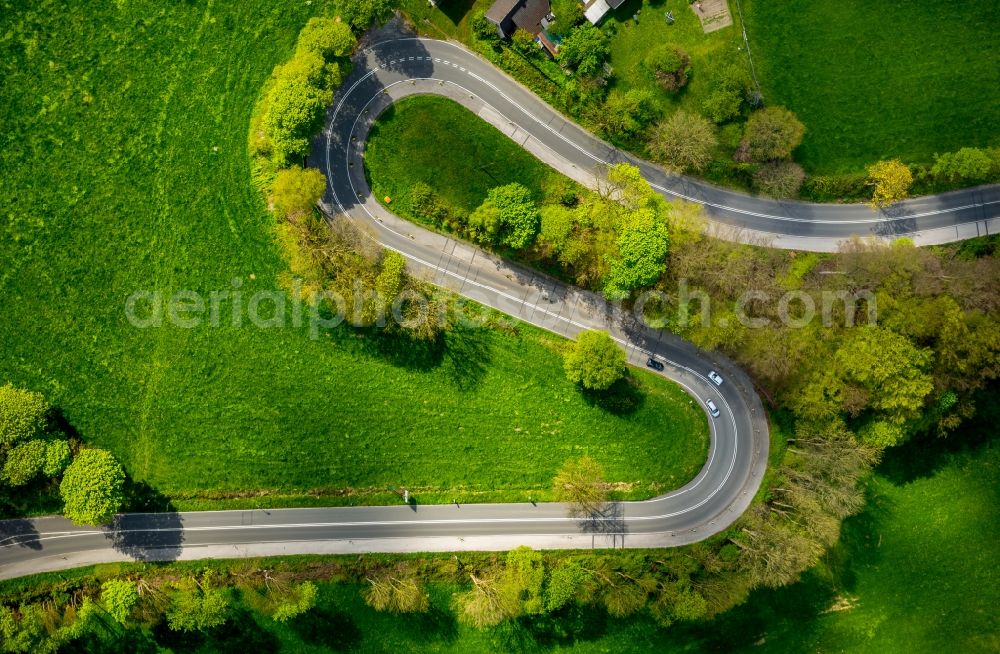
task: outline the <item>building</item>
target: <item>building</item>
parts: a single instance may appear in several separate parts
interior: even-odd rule
[[[496,0],[485,14],[486,19],[495,25],[501,38],[510,38],[518,28],[522,29],[537,37],[554,18],[551,13],[551,8],[549,0]]]
[[[615,9],[617,9],[624,4],[625,0],[585,0],[584,5],[584,14],[587,20],[596,26],[603,18],[606,14]]]

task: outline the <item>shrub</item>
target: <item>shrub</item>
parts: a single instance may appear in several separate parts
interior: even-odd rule
[[[283,165],[293,157],[304,155],[308,149],[311,136],[321,128],[326,108],[332,99],[331,71],[320,56],[312,52],[304,51],[287,63],[277,68],[275,72],[275,82],[269,94],[267,110],[263,117],[263,126],[276,163]]]
[[[3,478],[10,486],[21,486],[28,483],[41,472],[46,460],[46,445],[45,441],[35,439],[20,443],[9,451],[2,470]]]
[[[654,158],[676,170],[700,172],[712,159],[712,154],[718,143],[712,124],[701,116],[678,110],[667,120],[659,123],[653,128],[649,145],[649,149]]]
[[[721,71],[713,83],[715,89],[704,102],[702,108],[706,116],[718,124],[736,117],[741,112],[748,87],[749,82],[745,71],[737,66],[728,66]]]
[[[801,166],[793,162],[781,161],[767,163],[760,167],[753,177],[754,187],[760,192],[776,198],[793,198],[797,196],[805,177],[805,173]]]
[[[32,437],[39,433],[45,425],[45,417],[49,407],[42,395],[31,391],[16,388],[10,384],[0,387],[0,450]]]
[[[317,169],[294,166],[277,172],[272,187],[272,199],[275,209],[283,216],[293,220],[311,211],[325,191],[326,185],[325,176]]]
[[[680,48],[664,44],[653,50],[645,59],[644,64],[663,88],[671,93],[677,91],[687,84],[690,67],[690,59],[688,54]]]
[[[72,456],[69,444],[63,440],[52,440],[47,443],[45,454],[45,462],[41,473],[47,477],[55,477],[62,473],[71,460]]]
[[[348,24],[331,18],[312,17],[305,25],[299,35],[296,46],[297,53],[306,52],[317,55],[328,62],[334,58],[350,56],[356,45],[356,40]]]
[[[390,0],[343,0],[339,3],[342,19],[358,30],[364,30],[371,27],[373,23],[383,23],[391,14],[394,3]]]
[[[625,375],[625,353],[606,332],[586,331],[581,333],[564,357],[564,367],[569,380],[591,390],[606,390]]]
[[[499,40],[499,35],[496,26],[485,18],[485,12],[478,12],[471,21],[471,26],[474,36],[479,39],[486,42],[493,43]]]
[[[590,24],[585,24],[572,30],[560,46],[558,57],[561,63],[575,69],[580,75],[591,77],[598,75],[601,71],[604,63],[610,55],[610,45],[606,37],[601,30]]]
[[[874,187],[870,204],[875,208],[882,208],[901,200],[907,196],[909,188],[913,181],[912,174],[908,167],[898,160],[891,160],[877,162],[867,168],[869,185]]]
[[[540,215],[528,189],[516,182],[489,190],[486,201],[469,216],[469,227],[475,237],[484,242],[505,245],[515,249],[522,249],[531,244],[539,230]]]
[[[123,489],[126,475],[120,465],[110,453],[101,449],[85,449],[78,454],[66,470],[60,485],[60,492],[65,504],[64,511],[65,516],[77,524],[96,525],[107,523],[121,507],[124,500]]]
[[[745,150],[750,159],[756,161],[767,161],[788,158],[796,147],[801,143],[805,130],[804,126],[791,111],[781,107],[769,107],[753,113],[747,123],[741,148]]]
[[[605,104],[601,121],[602,127],[609,135],[618,136],[630,136],[644,128],[655,116],[658,110],[653,93],[647,89],[639,88],[633,88],[626,92],[615,90],[611,92]]]
[[[986,151],[976,148],[963,148],[955,152],[935,156],[935,163],[931,169],[931,174],[938,178],[952,182],[965,181],[969,182],[984,181],[989,177],[994,165],[992,158]]]

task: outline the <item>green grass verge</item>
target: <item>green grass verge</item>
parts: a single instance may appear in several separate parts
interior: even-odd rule
[[[519,147],[498,130],[452,100],[428,95],[406,98],[396,103],[381,115],[371,130],[365,151],[365,170],[374,194],[381,201],[389,197],[392,211],[418,222],[425,222],[410,207],[409,191],[418,181],[427,184],[454,209],[470,214],[482,203],[491,188],[517,181],[529,189],[538,203],[556,203],[565,189],[574,189],[581,193],[585,190]]]
[[[997,6],[995,0],[971,0],[960,3],[930,3],[919,0],[812,2],[805,0],[744,0],[748,33],[767,103],[783,105],[795,111],[808,129],[796,156],[810,171],[821,174],[855,172],[877,159],[899,157],[908,162],[930,162],[934,153],[955,150],[964,146],[1000,145],[1000,50],[983,46],[996,40]]]
[[[136,329],[125,320],[124,301],[133,291],[228,290],[240,278],[245,302],[255,291],[274,289],[284,266],[270,237],[272,222],[250,180],[246,141],[249,112],[272,67],[287,57],[300,26],[325,3],[278,10],[265,1],[211,6],[142,2],[103,6],[50,3],[3,12],[0,24],[0,112],[4,117],[0,203],[6,218],[0,226],[0,294],[5,300],[0,330],[0,379],[44,392],[86,442],[111,449],[132,476],[183,509],[396,501],[385,487],[407,485],[420,501],[541,498],[564,458],[589,451],[605,464],[610,479],[625,483],[625,495],[645,495],[683,483],[697,472],[707,452],[706,421],[677,387],[640,372],[635,375],[642,398],[631,411],[615,413],[583,398],[562,376],[559,339],[523,325],[514,332],[483,329],[455,333],[441,349],[423,350],[342,327],[311,341],[307,329],[241,326]]]

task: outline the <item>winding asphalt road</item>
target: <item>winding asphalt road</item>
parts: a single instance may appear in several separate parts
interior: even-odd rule
[[[310,163],[323,167],[330,183],[322,205],[333,221],[344,215],[366,227],[377,241],[407,257],[412,271],[436,284],[538,326],[571,337],[585,329],[607,329],[626,350],[630,363],[642,366],[650,355],[665,363],[664,375],[683,386],[697,403],[712,398],[722,411],[718,418],[707,417],[712,438],[708,458],[700,473],[682,488],[649,501],[614,503],[601,515],[585,519],[572,518],[561,504],[422,505],[119,515],[112,525],[96,528],[78,527],[59,517],[0,522],[0,579],[115,560],[162,560],[319,553],[493,550],[525,545],[541,548],[665,547],[694,542],[725,529],[746,509],[759,486],[767,464],[769,434],[763,408],[746,375],[726,360],[647,326],[602,298],[493,257],[477,249],[399,219],[372,198],[363,171],[363,145],[374,119],[397,98],[419,93],[441,94],[460,102],[542,160],[584,184],[597,185],[607,163],[634,162],[659,192],[703,204],[722,237],[802,249],[831,250],[850,235],[875,236],[911,235],[919,243],[944,242],[997,231],[1000,187],[992,186],[904,202],[886,216],[857,205],[816,205],[755,198],[671,174],[610,147],[561,117],[524,88],[460,46],[439,41],[408,38],[387,40],[365,47],[331,108],[327,128],[316,144]],[[726,381],[718,387],[705,377],[710,369],[721,371]]]

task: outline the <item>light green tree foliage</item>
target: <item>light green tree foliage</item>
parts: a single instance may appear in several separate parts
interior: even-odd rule
[[[602,510],[607,501],[608,493],[603,471],[600,465],[591,457],[585,456],[578,459],[567,460],[553,480],[553,491],[556,500],[570,505],[570,511],[573,515],[590,516]]]
[[[616,254],[609,257],[610,268],[604,280],[605,294],[612,299],[623,299],[633,290],[654,283],[663,274],[669,247],[667,220],[669,207],[663,198],[654,192],[637,167],[626,164],[618,164],[609,169],[608,178],[621,209],[617,213],[617,227]]]
[[[71,461],[72,456],[69,444],[63,440],[53,440],[46,442],[45,461],[41,473],[47,477],[55,477],[62,473]]]
[[[352,53],[357,43],[356,39],[348,23],[331,18],[319,17],[312,17],[300,32],[296,45],[297,52],[307,52],[315,54],[327,61],[337,58],[346,57]]]
[[[107,523],[121,507],[124,500],[124,492],[125,472],[109,452],[95,448],[82,450],[65,471],[60,487],[60,493],[65,504],[64,515],[78,524],[95,525]]]
[[[792,112],[782,107],[769,107],[752,113],[746,125],[743,144],[750,158],[755,161],[768,161],[789,158],[792,152],[801,142],[806,128]]]
[[[45,427],[45,417],[49,407],[42,395],[31,391],[15,388],[11,383],[0,387],[0,451],[10,447],[21,441],[29,439],[36,435]]]
[[[90,598],[84,598],[79,607],[65,603],[65,599],[27,604],[22,604],[15,610],[6,606],[0,606],[0,652],[16,654],[50,654],[60,651],[70,651],[64,647],[83,634],[93,625],[96,614],[96,607]]]
[[[591,390],[606,390],[625,375],[625,355],[622,349],[606,332],[586,331],[580,334],[564,356],[564,367],[569,380]]]
[[[603,65],[610,55],[610,43],[602,31],[590,24],[584,24],[572,30],[559,46],[559,61],[565,65],[575,69],[581,75],[589,77],[598,75],[602,70]]]
[[[542,589],[545,577],[545,570],[542,554],[526,546],[522,546],[507,552],[503,582],[506,592],[516,604],[516,610],[518,614],[534,614],[543,613],[544,605]]]
[[[318,590],[317,586],[311,580],[296,584],[290,584],[288,590],[275,605],[270,614],[275,621],[281,623],[286,622],[306,612],[315,606]]]
[[[177,583],[170,597],[170,605],[166,613],[167,623],[170,629],[177,631],[204,631],[223,624],[228,619],[231,609],[231,594],[229,589],[212,586],[211,574],[207,573],[200,579],[189,577]]]
[[[936,156],[934,165],[931,170],[932,175],[954,182],[961,181],[984,181],[989,177],[994,165],[993,160],[986,151],[976,148],[963,148],[955,152],[947,153]]]
[[[382,23],[390,17],[394,3],[390,0],[344,0],[339,3],[342,19],[358,30],[367,30],[374,22]]]
[[[506,246],[516,249],[523,249],[533,242],[538,232],[540,223],[540,212],[531,197],[530,191],[521,184],[513,183],[490,189],[484,202],[469,216],[469,226],[474,238],[483,242]]]
[[[313,168],[302,168],[297,165],[277,171],[271,189],[271,198],[276,210],[286,218],[294,220],[311,211],[325,191],[327,181],[320,170]]]
[[[328,65],[320,55],[305,49],[288,62],[275,70],[274,83],[269,94],[267,109],[263,118],[263,124],[275,161],[280,165],[285,164],[291,157],[304,154],[308,148],[310,138],[320,127],[327,107],[332,99],[334,86],[339,83],[339,69],[336,64]]]
[[[869,426],[861,430],[861,437],[870,444],[883,447],[900,442],[905,432],[905,424],[919,415],[927,397],[933,389],[933,382],[928,370],[932,361],[931,351],[917,347],[906,337],[887,329],[872,325],[866,325],[855,330],[836,352],[831,363],[807,382],[795,403],[796,410],[805,417],[829,421],[844,413],[855,418],[865,416]]]
[[[376,279],[376,289],[379,296],[388,307],[393,303],[405,287],[406,279],[406,258],[396,252],[387,250],[382,257],[381,269]]]
[[[545,611],[556,611],[571,602],[579,599],[581,589],[588,576],[580,562],[573,559],[567,559],[562,561],[551,570],[545,588]]]
[[[541,554],[526,547],[521,547],[509,552],[503,564],[492,568],[480,575],[472,574],[473,588],[456,596],[455,603],[460,620],[477,628],[493,627],[505,620],[528,614],[541,613],[544,609],[542,590],[545,573],[544,564]]]
[[[42,471],[46,461],[46,441],[34,439],[18,444],[7,453],[7,457],[2,470],[3,479],[11,486],[21,486],[28,483]]]
[[[733,65],[722,69],[712,84],[714,89],[702,105],[703,113],[714,122],[718,124],[734,118],[739,115],[742,110],[749,82],[746,71],[741,67]]]
[[[429,596],[420,577],[412,567],[402,563],[393,569],[368,577],[369,586],[363,593],[366,603],[377,611],[397,614],[426,612],[429,608]]]
[[[102,583],[100,599],[104,610],[118,623],[128,626],[133,612],[139,600],[139,594],[135,582],[125,579],[112,579]]]
[[[615,89],[609,94],[600,118],[603,129],[609,134],[615,136],[630,136],[647,126],[654,119],[658,112],[658,107],[653,93],[649,89],[641,88],[634,88],[624,92]]]

